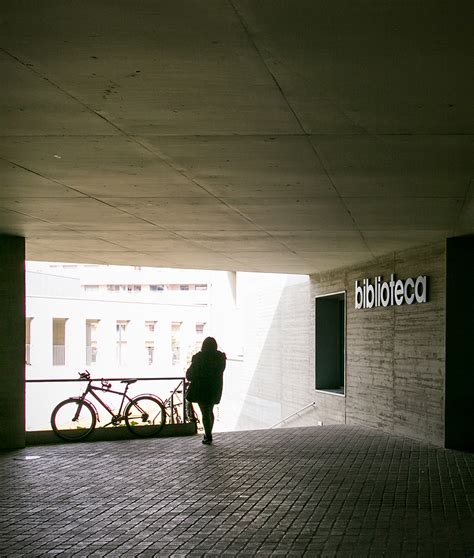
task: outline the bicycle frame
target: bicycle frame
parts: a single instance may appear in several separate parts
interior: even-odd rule
[[[81,402],[77,409],[73,420],[77,420],[79,416],[82,406],[82,402],[86,400],[87,394],[91,394],[112,417],[112,421],[111,421],[105,425],[113,424],[115,420],[122,420],[122,410],[124,410],[125,404],[124,406],[125,401],[130,402],[132,399],[127,394],[129,386],[127,383],[124,393],[108,388],[91,385],[93,384],[91,383],[98,380],[89,380],[88,385],[86,389],[80,398]],[[108,393],[113,393],[118,395],[122,395],[122,398],[119,409],[117,414],[115,414],[108,404],[101,399],[94,391],[100,391]],[[93,405],[98,420],[99,422],[99,414]]]
[[[192,404],[186,400],[186,392],[187,382],[183,379],[171,393],[169,397],[163,401],[164,408],[167,416],[170,420],[171,424],[175,424],[175,409],[178,407],[182,407],[182,411],[183,423],[187,423],[191,421],[189,418],[189,413],[192,408]],[[177,403],[175,400],[177,397]]]

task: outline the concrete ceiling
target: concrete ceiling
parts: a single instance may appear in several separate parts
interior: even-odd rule
[[[47,0],[2,0],[0,26],[1,117],[0,136],[0,232],[27,237],[27,259],[117,264],[298,273],[311,273],[352,264],[390,251],[474,231],[473,171],[472,2],[421,0],[336,1],[218,0]]]

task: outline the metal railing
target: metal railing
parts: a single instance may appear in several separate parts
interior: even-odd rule
[[[185,377],[181,376],[157,377],[135,377],[129,376],[127,377],[103,377],[91,378],[91,380],[99,382],[102,380],[110,382],[118,382],[132,379],[140,381],[179,382],[170,389],[168,385],[169,393],[164,397],[160,393],[156,394],[165,404],[165,408],[167,413],[170,424],[176,424],[175,418],[176,416],[175,407],[182,406],[179,415],[183,423],[189,423],[192,413],[192,409],[188,408],[189,403],[185,399],[187,382]],[[87,380],[76,378],[50,378],[46,379],[30,379],[26,380],[26,384],[46,384],[75,383],[80,382],[87,383]],[[70,394],[61,393],[58,398],[54,406],[64,398],[68,398]],[[175,398],[179,396],[178,400]]]
[[[282,424],[294,416],[299,415],[303,411],[310,407],[315,407],[317,403],[313,402],[294,412],[283,419],[279,421],[269,428],[273,428],[281,424]]]

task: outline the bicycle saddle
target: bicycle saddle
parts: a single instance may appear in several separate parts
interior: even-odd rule
[[[121,383],[124,383],[129,385],[134,383],[137,382],[137,379],[128,379],[124,380],[121,380]]]

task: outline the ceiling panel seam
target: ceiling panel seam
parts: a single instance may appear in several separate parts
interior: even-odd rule
[[[311,134],[305,130],[304,126],[282,88],[276,77],[269,67],[261,51],[249,30],[241,15],[236,8],[233,2],[229,0],[229,2],[235,12],[236,16],[245,32],[249,42],[257,53],[262,63],[271,77],[275,85],[279,91],[282,98],[291,112],[302,132],[302,135],[306,137],[309,144],[329,181],[354,225],[367,249],[372,256],[373,254],[357,224],[351,212],[345,203],[323,162],[321,157],[316,147],[311,140]]]
[[[0,50],[33,73],[37,75],[64,94],[98,117],[103,120],[125,137],[157,157],[169,167],[212,197],[231,210],[276,241],[280,242],[268,234],[266,230],[236,208],[226,202],[214,194],[193,178],[189,177],[185,171],[177,168],[171,163],[170,159],[163,156],[144,142],[138,139],[138,136],[128,134],[128,133],[83,102],[34,68],[33,68],[11,53],[0,47]],[[108,204],[97,198],[90,196],[86,196],[102,203]],[[279,243],[286,249],[295,254],[297,254],[281,243]],[[158,226],[166,230],[170,230],[155,223],[149,223]],[[145,219],[139,218],[145,222],[149,222]],[[78,189],[72,189],[81,193]],[[119,210],[125,213],[128,213],[124,210]],[[62,186],[69,187],[69,186],[62,184]],[[23,167],[26,170],[30,170]]]

